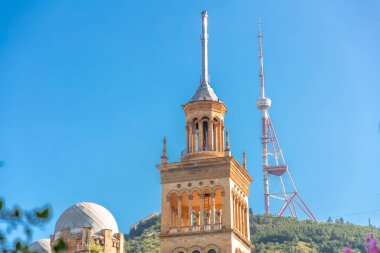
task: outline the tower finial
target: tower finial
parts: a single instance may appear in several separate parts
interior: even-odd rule
[[[207,17],[208,19],[208,14],[205,10],[201,12],[202,20],[202,33],[201,37],[202,45],[202,71],[201,84],[209,84],[208,64],[208,35],[207,30],[208,22]]]
[[[229,134],[228,130],[226,130],[226,140],[225,151],[230,151],[229,135]]]
[[[161,158],[161,162],[164,164],[167,163],[168,157],[167,158],[166,143],[166,136],[164,136],[163,143],[163,150]]]
[[[259,51],[260,69],[260,82],[261,94],[261,98],[265,98],[265,94],[264,79],[264,65],[262,49],[262,37],[261,24],[261,20],[259,17],[258,24],[258,33],[259,47]]]
[[[247,169],[247,165],[246,167],[247,164],[246,161],[246,153],[244,150],[243,155],[243,168],[246,169]]]

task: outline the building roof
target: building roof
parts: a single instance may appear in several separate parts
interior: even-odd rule
[[[97,233],[104,229],[111,229],[113,233],[118,233],[118,226],[112,214],[105,208],[97,204],[88,202],[81,202],[72,206],[62,213],[57,222],[55,226],[54,233],[64,230],[69,230],[72,232],[82,231],[80,230],[84,227],[91,227],[93,233]]]
[[[50,240],[51,239],[42,239],[37,241],[36,241],[29,245],[28,248],[30,252],[45,253],[51,253]]]
[[[191,99],[190,101],[204,100],[219,101],[219,100],[215,93],[211,87],[208,83],[202,82]]]

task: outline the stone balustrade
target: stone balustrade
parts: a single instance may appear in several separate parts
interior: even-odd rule
[[[188,233],[196,232],[209,231],[221,230],[223,227],[221,223],[218,223],[213,225],[211,224],[202,225],[186,226],[180,228],[176,227],[174,227],[170,228],[168,232],[169,234]]]

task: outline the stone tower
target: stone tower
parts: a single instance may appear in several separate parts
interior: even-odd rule
[[[228,134],[224,127],[224,115],[227,109],[225,104],[219,100],[210,85],[208,73],[208,59],[207,46],[208,42],[207,25],[207,11],[202,11],[202,75],[200,85],[191,99],[183,108],[186,118],[186,151],[182,153],[180,162],[167,163],[166,144],[166,138],[164,142],[164,147],[161,164],[157,165],[161,172],[162,195],[162,213],[160,243],[162,253],[234,253],[239,252],[250,253],[254,246],[250,242],[248,207],[249,186],[252,180],[247,171],[245,160],[245,154],[241,165],[231,154],[229,144]]]

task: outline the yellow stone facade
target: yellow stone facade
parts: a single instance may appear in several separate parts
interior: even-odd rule
[[[204,100],[197,100],[188,102],[183,108],[186,116],[186,152],[181,155],[181,161],[177,162],[167,163],[166,147],[162,156],[162,163],[156,166],[160,169],[162,189],[162,209],[160,243],[162,253],[250,253],[254,246],[250,242],[248,207],[249,186],[252,181],[245,166],[245,161],[242,166],[230,153],[229,142],[224,129],[224,115],[227,107],[220,101]]]

